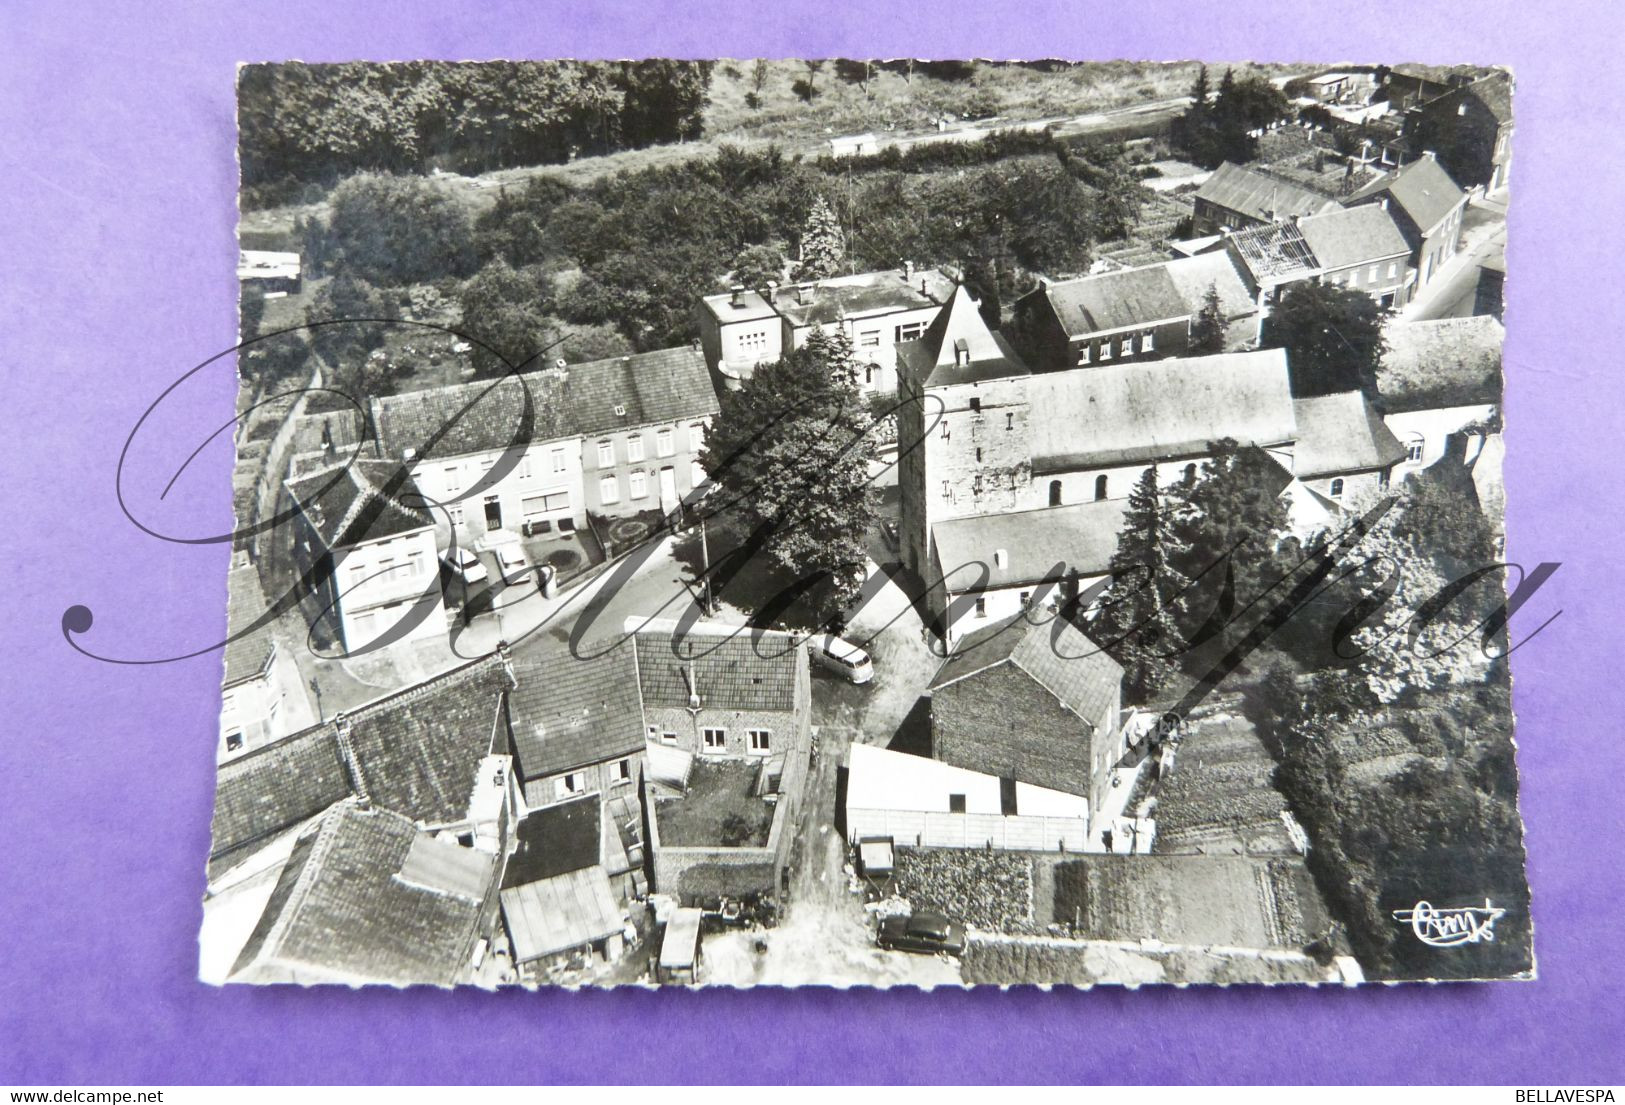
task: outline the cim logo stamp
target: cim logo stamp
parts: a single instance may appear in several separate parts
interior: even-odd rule
[[[1495,941],[1494,923],[1506,914],[1506,909],[1495,907],[1487,897],[1483,907],[1436,908],[1426,901],[1419,901],[1413,908],[1393,911],[1392,916],[1399,922],[1409,924],[1418,940],[1431,947],[1451,947],[1474,943]]]

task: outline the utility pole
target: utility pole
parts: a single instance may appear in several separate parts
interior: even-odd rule
[[[702,561],[700,584],[701,588],[701,610],[708,617],[716,615],[716,608],[713,600],[705,516],[702,511],[699,518],[700,538]]]

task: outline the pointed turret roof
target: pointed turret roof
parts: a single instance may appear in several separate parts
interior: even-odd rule
[[[975,302],[962,284],[956,286],[950,298],[921,337],[897,346],[900,361],[927,387],[967,383],[994,378],[1029,375],[1029,370],[1005,340],[986,325]]]

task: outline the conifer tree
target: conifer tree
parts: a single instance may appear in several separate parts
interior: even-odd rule
[[[1125,669],[1125,692],[1129,701],[1140,705],[1150,701],[1168,682],[1177,669],[1180,641],[1171,606],[1186,583],[1169,562],[1178,551],[1167,500],[1158,486],[1156,468],[1147,468],[1131,491],[1117,548],[1110,562],[1112,579],[1089,630]]]
[[[1192,355],[1211,355],[1223,352],[1225,341],[1225,328],[1220,299],[1214,283],[1210,285],[1203,299],[1203,304],[1192,325],[1190,336],[1189,350]]]
[[[823,196],[816,196],[803,228],[801,243],[801,263],[797,276],[802,279],[821,279],[835,275],[839,272],[845,258],[845,244],[842,229],[833,209]]]

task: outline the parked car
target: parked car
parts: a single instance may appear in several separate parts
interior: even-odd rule
[[[834,634],[824,634],[809,641],[810,655],[813,662],[845,678],[855,684],[864,684],[873,679],[874,672],[871,658],[864,650]]]
[[[497,546],[495,553],[504,582],[513,585],[524,583],[530,572],[530,565],[523,549],[518,543],[507,543]]]
[[[920,910],[909,915],[888,917],[881,922],[877,935],[877,942],[880,948],[930,954],[945,953],[955,956],[962,955],[967,944],[962,926],[953,923],[942,913],[932,910]]]
[[[473,550],[465,547],[458,547],[453,551],[449,551],[444,558],[446,566],[455,574],[459,576],[466,585],[472,585],[486,581],[489,574],[487,569]]]

